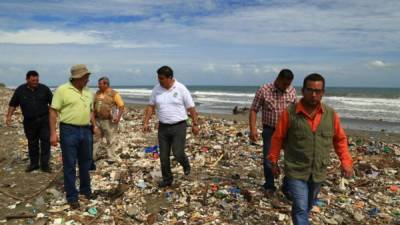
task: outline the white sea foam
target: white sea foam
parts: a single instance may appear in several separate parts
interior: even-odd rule
[[[212,97],[205,98],[207,97],[197,97],[199,98],[195,98],[195,102],[196,101],[200,103],[228,103],[232,104],[245,105],[249,104],[249,101],[244,101],[229,99],[211,98]]]
[[[114,90],[118,91],[121,94],[127,95],[144,96],[150,96],[151,92],[151,90],[143,88],[132,89],[118,88]]]
[[[364,106],[387,105],[388,106],[399,105],[400,107],[400,99],[396,99],[376,98],[368,98],[350,97],[346,97],[326,96],[328,97],[324,97],[324,101],[328,102],[337,103],[349,104],[353,105]]]
[[[192,94],[196,96],[202,96],[200,97],[211,96],[217,96],[234,97],[244,97],[253,98],[255,95],[256,94],[242,93],[222,92],[217,92],[199,91],[194,91]]]
[[[381,120],[391,122],[400,122],[400,98],[377,98],[337,96],[324,96],[323,101],[335,109],[339,113],[342,118],[348,118],[372,120]],[[252,103],[255,93],[243,92],[225,91],[212,90],[214,91],[199,90],[195,90],[191,92],[195,102],[199,104],[199,108],[204,111],[211,112],[214,110],[219,112],[224,111],[229,114],[235,105],[249,107]],[[141,88],[117,88],[116,90],[120,92],[122,96],[133,101],[147,102],[151,93],[151,88]],[[297,95],[298,99],[300,99],[302,95]]]

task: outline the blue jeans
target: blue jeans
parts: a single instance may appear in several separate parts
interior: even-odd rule
[[[265,179],[264,188],[268,190],[272,190],[275,191],[276,189],[274,182],[274,176],[271,169],[271,165],[269,160],[267,158],[269,151],[271,143],[271,139],[274,131],[274,128],[273,128],[265,126],[264,125],[262,134],[263,140],[263,159],[264,175]]]
[[[76,163],[78,162],[79,169],[80,187],[79,193],[87,195],[91,193],[90,177],[89,170],[92,160],[91,154],[92,138],[92,134],[91,130],[89,126],[77,126],[60,123],[60,141],[62,153],[63,161],[64,183],[64,188],[66,192],[66,197],[68,202],[73,202],[78,201],[78,192],[75,185],[76,179]]]
[[[308,217],[309,213],[313,206],[316,200],[321,187],[321,183],[314,183],[311,178],[307,181],[295,179],[290,178],[286,177],[287,188],[292,198],[292,218],[294,225],[309,225]]]

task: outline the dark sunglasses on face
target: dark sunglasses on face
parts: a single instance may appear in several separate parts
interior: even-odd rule
[[[312,93],[320,94],[325,90],[323,89],[319,89],[305,88],[306,91]]]

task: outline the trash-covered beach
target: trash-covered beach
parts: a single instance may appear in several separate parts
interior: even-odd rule
[[[60,147],[52,148],[52,164],[53,172],[49,174],[40,172],[25,173],[24,169],[28,162],[27,143],[23,132],[21,113],[17,114],[11,127],[5,127],[3,119],[0,125],[0,224],[173,224],[291,224],[290,203],[279,190],[275,196],[265,196],[260,186],[263,182],[261,142],[256,144],[250,144],[248,136],[248,122],[246,116],[217,116],[200,114],[201,135],[194,137],[188,128],[186,152],[192,165],[192,174],[185,176],[181,167],[173,160],[174,183],[171,188],[159,189],[156,185],[161,178],[155,127],[149,135],[141,133],[143,108],[131,105],[124,115],[120,125],[118,154],[121,160],[114,163],[107,163],[105,148],[104,156],[96,162],[97,169],[91,173],[93,191],[98,197],[94,200],[79,199],[82,207],[78,210],[70,210],[64,196]],[[312,224],[400,224],[400,134],[362,132],[353,130],[348,132],[350,151],[354,160],[355,178],[347,180],[341,178],[339,161],[333,152],[327,180],[322,189],[311,216]],[[0,97],[0,111],[3,118],[12,92],[2,87]],[[153,117],[152,124],[157,124]]]

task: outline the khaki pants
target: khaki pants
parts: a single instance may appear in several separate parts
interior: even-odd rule
[[[115,137],[117,133],[118,129],[118,124],[112,123],[111,120],[97,120],[96,122],[101,132],[102,133],[98,136],[95,135],[94,139],[93,152],[93,160],[97,160],[99,152],[100,149],[99,149],[103,141],[103,138],[105,138],[106,144],[104,145],[107,151],[107,153],[108,159],[113,160],[117,160],[118,158],[115,152],[117,148],[117,142]]]

